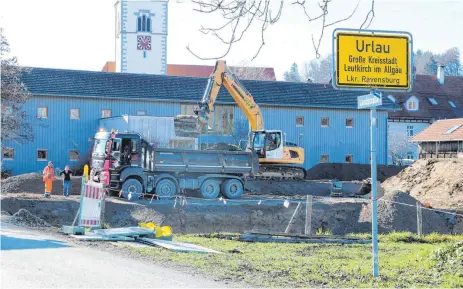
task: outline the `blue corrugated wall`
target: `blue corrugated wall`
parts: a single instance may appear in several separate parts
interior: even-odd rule
[[[27,102],[24,107],[35,132],[35,141],[23,145],[5,142],[2,146],[15,148],[15,155],[13,160],[3,160],[4,168],[12,170],[13,174],[42,171],[47,161],[37,161],[36,155],[38,149],[48,149],[48,159],[53,161],[56,168],[64,168],[65,164],[75,165],[79,162],[69,160],[69,150],[79,150],[81,155],[85,155],[89,150],[91,143],[88,139],[93,137],[98,128],[98,122],[103,109],[111,109],[113,117],[125,114],[135,115],[137,110],[146,110],[148,116],[174,116],[180,113],[180,102],[151,102],[135,100],[85,98],[69,97],[53,97],[33,96]],[[285,132],[287,141],[299,144],[299,134],[303,134],[300,144],[305,148],[306,169],[319,163],[321,154],[329,154],[329,162],[345,162],[345,155],[352,154],[354,163],[369,164],[369,111],[364,111],[340,109],[296,108],[261,106],[266,129],[278,129]],[[387,112],[381,110],[378,114],[379,125],[378,140],[378,164],[387,164]],[[202,136],[200,142],[212,142],[231,140],[231,137],[219,136]],[[36,111],[38,106],[48,106],[48,119],[36,119]],[[242,125],[246,120],[240,110],[236,106],[235,111],[235,126]],[[80,120],[70,119],[70,108],[80,108]],[[320,123],[321,117],[329,117],[329,128],[321,128]],[[296,127],[296,116],[304,116],[304,127]],[[354,128],[346,128],[345,122],[348,117],[354,118]]]

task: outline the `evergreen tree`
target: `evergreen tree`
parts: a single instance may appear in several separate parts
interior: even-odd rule
[[[284,73],[284,79],[285,81],[294,82],[301,82],[301,77],[299,73],[298,66],[296,63],[293,63],[288,71]]]

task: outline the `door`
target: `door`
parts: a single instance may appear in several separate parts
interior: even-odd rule
[[[265,141],[266,145],[265,147],[266,159],[282,159],[283,157],[283,147],[282,142],[283,144],[282,136],[281,132],[266,132],[266,137]]]
[[[111,158],[110,158],[114,168],[116,168],[120,166],[121,150],[121,139],[114,138],[116,139],[112,139],[111,146],[111,150],[110,154]]]

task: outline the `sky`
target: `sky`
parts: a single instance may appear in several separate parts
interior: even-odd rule
[[[2,0],[0,4],[0,25],[9,41],[12,55],[17,56],[20,64],[26,66],[100,71],[106,62],[114,59],[114,0]],[[419,49],[440,53],[451,47],[458,47],[463,54],[463,34],[460,30],[463,26],[463,0],[375,0],[375,17],[369,29],[382,30],[407,31],[413,35],[414,50]],[[322,23],[318,21],[309,23],[301,8],[291,4],[294,0],[285,0],[281,18],[278,22],[268,27],[265,36],[265,46],[251,65],[256,66],[274,67],[278,79],[282,79],[282,75],[295,62],[300,65],[316,57],[312,42],[312,35],[318,40]],[[215,27],[222,23],[221,17],[199,13],[192,10],[195,6],[188,0],[173,0],[169,2],[167,55],[169,64],[193,64],[214,65],[214,60],[201,60],[192,55],[185,47],[189,46],[196,53],[203,57],[214,57],[222,55],[227,48],[211,35],[203,35],[199,30],[200,26]],[[371,0],[332,0],[327,21],[331,22],[345,18],[350,15],[359,2],[359,5],[355,13],[349,20],[325,29],[320,48],[320,54],[324,56],[332,52],[332,32],[334,28],[359,28],[371,6]],[[260,31],[257,26],[250,29],[243,39],[232,47],[231,53],[224,58],[228,63],[237,64],[245,60],[250,61],[260,45]],[[317,1],[307,0],[310,4],[309,12],[312,17],[318,14]],[[272,4],[280,1],[272,0]]]

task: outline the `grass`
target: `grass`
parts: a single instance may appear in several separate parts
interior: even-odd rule
[[[221,280],[242,281],[253,287],[308,287],[312,286],[345,287],[446,287],[461,288],[463,284],[463,241],[463,235],[445,235],[433,234],[422,237],[409,233],[396,232],[379,236],[379,253],[380,277],[376,279],[372,277],[371,245],[307,244],[249,243],[239,241],[200,237],[192,235],[175,235],[175,241],[193,243],[224,252],[224,254],[177,253],[158,248],[130,248],[159,261],[174,262]],[[241,253],[227,253],[235,248]],[[368,234],[357,235],[357,237],[369,238]]]

